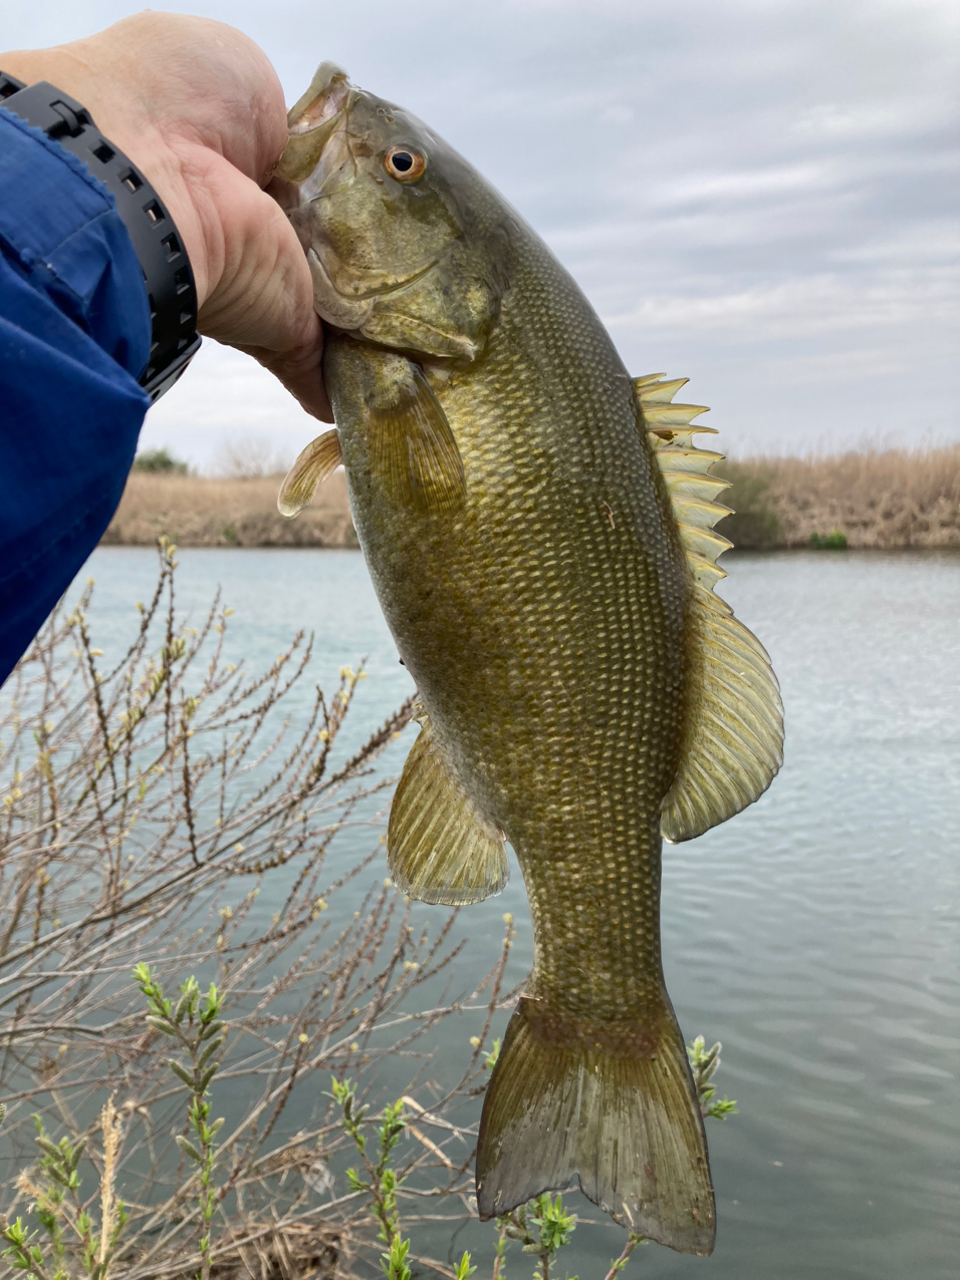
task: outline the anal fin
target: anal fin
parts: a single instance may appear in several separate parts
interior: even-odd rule
[[[387,837],[388,867],[397,886],[411,897],[429,903],[456,905],[475,903],[502,891],[508,877],[504,837],[486,822],[442,756],[427,717],[422,716],[420,734],[409,754],[391,806]]]

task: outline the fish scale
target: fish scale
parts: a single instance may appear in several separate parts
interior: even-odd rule
[[[714,1205],[702,1124],[683,1041],[662,979],[659,927],[661,832],[680,840],[722,820],[760,794],[779,765],[780,701],[763,649],[711,592],[725,540],[709,532],[724,508],[713,500],[724,485],[708,473],[716,456],[689,441],[702,406],[673,403],[683,380],[631,379],[592,307],[542,242],[468,164],[411,115],[349,85],[343,73],[326,63],[292,114],[293,138],[278,171],[281,198],[312,262],[318,312],[332,324],[323,367],[338,426],[305,450],[281,489],[280,510],[294,515],[332,465],[345,465],[355,525],[384,613],[419,693],[421,729],[392,803],[387,843],[390,869],[400,888],[429,902],[470,903],[500,890],[506,878],[504,838],[516,849],[530,905],[536,953],[533,971],[508,1028],[485,1100],[476,1159],[480,1217],[505,1213],[539,1193],[575,1184],[619,1222],[682,1252],[709,1253],[714,1243]]]

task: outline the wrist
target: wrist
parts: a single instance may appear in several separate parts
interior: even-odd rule
[[[70,47],[0,53],[0,69],[29,85],[43,80],[64,91],[86,107],[101,134],[140,169],[168,210],[180,236],[194,275],[198,308],[202,306],[210,291],[209,257],[206,238],[184,176],[183,151],[176,146],[176,141],[163,138],[141,103],[138,86],[125,84],[126,67],[121,63],[114,78],[104,72],[101,59],[84,57],[82,48],[97,37]]]
[[[76,173],[75,199],[81,203],[85,184],[96,202],[108,219],[102,223],[101,236],[122,236],[108,256],[100,252],[96,260],[124,260],[132,249],[140,268],[139,306],[148,301],[151,331],[149,356],[139,373],[140,384],[154,401],[177,380],[199,347],[197,295],[184,235],[174,219],[172,209],[142,168],[94,121],[90,109],[71,93],[45,79],[28,84],[5,70],[0,88],[4,108],[33,132],[44,135],[47,156],[61,156],[64,163]]]

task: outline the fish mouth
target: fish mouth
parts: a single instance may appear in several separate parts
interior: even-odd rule
[[[350,330],[362,328],[373,313],[375,300],[400,291],[419,280],[437,265],[437,260],[433,260],[407,275],[374,285],[355,291],[344,291],[334,280],[317,247],[311,246],[306,253],[313,283],[315,310],[323,320],[339,328]]]
[[[309,251],[315,253],[331,283],[341,297],[361,302],[391,294],[405,288],[419,280],[438,265],[439,259],[434,258],[424,264],[402,275],[391,273],[364,274],[337,260],[334,254],[328,255],[323,252],[330,246],[321,238],[315,239]],[[328,261],[331,255],[334,261]]]
[[[333,63],[327,62],[321,64],[308,89],[291,109],[287,115],[288,140],[275,171],[277,177],[300,186],[315,186],[311,181],[318,167],[323,171],[321,183],[329,177],[329,165],[323,165],[323,155],[331,138],[346,121],[350,105],[360,93],[349,82],[344,71]],[[309,199],[315,193],[311,191],[306,193]]]
[[[346,72],[335,63],[327,61],[320,64],[308,89],[287,113],[288,133],[294,135],[314,130],[345,109],[351,92],[355,92],[348,79]]]
[[[340,292],[336,287],[320,256],[313,246],[306,252],[313,285],[314,309],[325,322],[342,329],[349,330],[360,329],[373,313],[374,297],[353,298]]]

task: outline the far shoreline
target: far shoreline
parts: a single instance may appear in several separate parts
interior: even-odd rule
[[[717,464],[718,473],[732,483],[718,500],[734,510],[716,527],[739,551],[821,550],[826,554],[839,549],[889,551],[960,550],[960,443],[914,451],[874,451],[808,458],[777,457],[729,459]],[[135,470],[130,476],[121,503],[100,545],[149,546],[163,535],[183,547],[294,548],[356,550],[360,548],[351,517],[344,473],[340,470],[322,485],[313,502],[292,521],[281,516],[275,504],[282,476],[213,479],[167,471]]]

